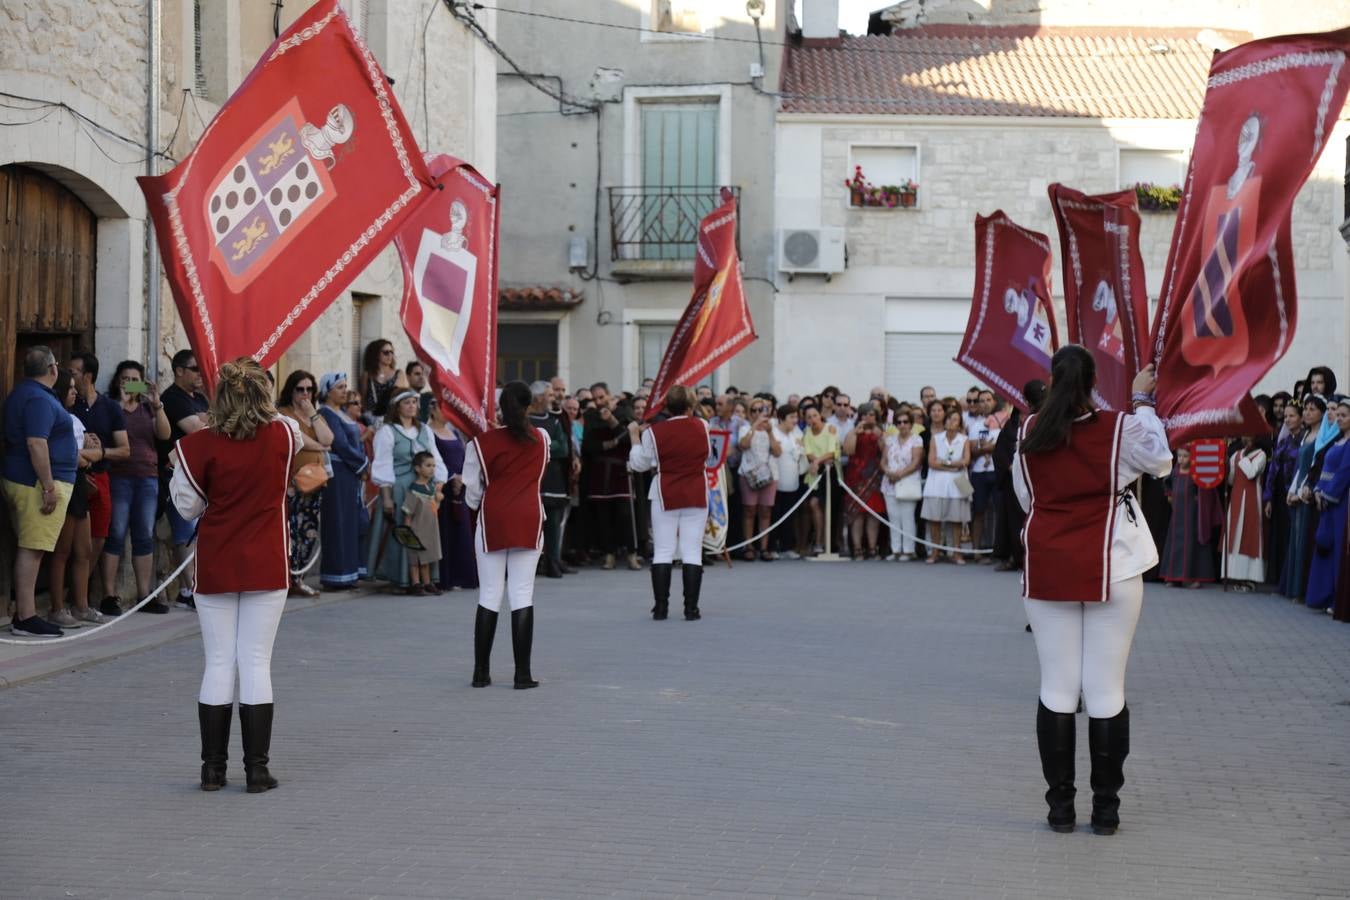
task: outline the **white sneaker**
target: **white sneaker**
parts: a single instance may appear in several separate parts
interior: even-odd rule
[[[69,611],[62,609],[62,610],[50,613],[47,618],[47,621],[52,624],[64,629],[72,629],[81,627],[81,623],[74,618]]]
[[[781,555],[783,559],[792,560],[798,560],[802,558],[796,551],[790,550],[786,550]]]
[[[75,618],[81,621],[96,625],[100,625],[105,624],[111,621],[110,617],[106,616],[98,610],[88,607],[74,613]]]

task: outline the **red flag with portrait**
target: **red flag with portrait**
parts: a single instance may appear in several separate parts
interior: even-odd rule
[[[138,178],[153,220],[166,273],[182,323],[207,383],[213,383],[219,364],[239,356],[251,356],[265,366],[275,361],[394,237],[402,222],[428,194],[430,178],[385,76],[335,0],[319,0],[271,45],[182,162],[164,175]]]
[[[1000,210],[988,217],[976,216],[976,273],[975,290],[965,334],[955,361],[1012,401],[1024,414],[1030,411],[1021,389],[1028,381],[1048,379],[1051,356],[1060,346],[1050,292],[1052,256],[1047,236],[1018,226]]]
[[[1157,406],[1174,447],[1196,438],[1266,434],[1270,429],[1248,392],[1287,351],[1298,320],[1290,216],[1297,194],[1307,180],[1341,112],[1350,82],[1350,28],[1335,32],[1277,37],[1244,44],[1214,57],[1168,261],[1153,336],[1158,373]]]
[[[695,263],[693,296],[672,335],[654,381],[646,417],[651,419],[663,408],[666,390],[677,384],[694,385],[756,339],[740,274],[737,247],[737,200],[725,187],[722,192],[722,205],[703,219],[699,226]]]
[[[1059,184],[1051,184],[1048,190],[1060,240],[1068,342],[1082,344],[1095,359],[1097,380],[1093,397],[1098,408],[1129,412],[1133,379],[1148,360],[1148,300],[1139,242],[1140,219],[1134,190],[1090,196]]]
[[[496,328],[499,254],[499,188],[466,163],[451,156],[427,154],[426,165],[441,187],[405,224],[396,238],[403,274],[402,322],[418,358],[430,366],[432,387],[448,420],[472,437],[490,428],[495,416]]]

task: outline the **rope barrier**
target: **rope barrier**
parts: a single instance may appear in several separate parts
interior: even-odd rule
[[[724,552],[729,553],[747,547],[766,536],[793,515],[796,511],[815,491],[824,479],[818,478],[815,484],[800,497],[795,504],[776,521],[771,524],[768,528],[751,538],[738,544],[724,548]]]
[[[131,613],[138,611],[163,592],[174,580],[195,558],[195,549],[187,558],[150,593],[131,608],[126,610],[119,616],[106,623],[89,628],[82,627],[78,634],[69,634],[57,637],[33,638],[0,638],[0,644],[6,644],[24,646],[47,646],[85,638],[109,628],[131,617]]]
[[[992,549],[967,549],[934,543],[919,537],[910,535],[902,530],[896,529],[903,536],[912,538],[915,542],[936,550],[940,550],[959,554],[984,555],[992,554]],[[858,505],[884,525],[891,529],[890,521],[874,511],[855,493],[848,486],[840,473],[839,473],[838,483],[848,495],[852,497]]]

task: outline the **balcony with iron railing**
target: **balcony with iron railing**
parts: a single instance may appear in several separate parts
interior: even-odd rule
[[[692,274],[700,221],[721,204],[721,187],[642,186],[609,188],[611,258],[615,274],[636,278],[685,278]],[[731,187],[732,191],[739,205],[740,187]],[[736,236],[739,244],[739,218]]]

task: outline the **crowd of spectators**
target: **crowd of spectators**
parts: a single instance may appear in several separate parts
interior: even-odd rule
[[[992,564],[1002,571],[1020,570],[1022,513],[1012,490],[1011,470],[1022,413],[992,391],[975,385],[961,397],[924,387],[916,399],[901,399],[876,386],[861,404],[835,386],[785,398],[698,386],[696,411],[724,448],[727,546],[743,561],[793,560],[837,552],[851,559]],[[24,378],[6,400],[3,486],[17,534],[13,633],[45,637],[119,616],[128,604],[118,591],[128,538],[137,599],[147,596],[154,580],[157,527],[171,551],[159,571],[185,563],[194,547],[195,526],[166,502],[170,448],[179,437],[205,426],[208,403],[194,354],[184,350],[172,357],[171,383],[160,392],[137,361],[121,361],[100,388],[99,361],[89,353],[58,362],[46,347],[33,347],[24,358]],[[277,412],[297,422],[304,442],[287,498],[294,594],[347,590],[375,579],[406,593],[433,593],[477,587],[471,523],[462,480],[466,440],[445,417],[420,361],[400,365],[392,343],[379,339],[366,346],[360,373],[290,371],[277,393]],[[1139,484],[1141,506],[1159,546],[1161,563],[1150,576],[1188,587],[1221,580],[1246,591],[1260,585],[1350,621],[1350,593],[1345,500],[1350,483],[1350,400],[1338,395],[1332,370],[1317,367],[1291,391],[1256,398],[1272,425],[1272,436],[1231,442],[1226,485],[1199,488],[1190,477],[1190,448],[1179,449],[1173,476]],[[531,385],[530,421],[550,435],[550,461],[541,486],[545,523],[540,575],[559,579],[584,567],[642,569],[651,547],[646,498],[650,474],[628,472],[629,423],[645,417],[652,381],[628,393],[599,382],[574,390],[557,377]],[[191,562],[177,580],[176,605],[194,609]],[[39,617],[34,598],[43,572],[51,611]],[[157,597],[140,610],[167,614],[171,603]],[[1033,381],[1024,391],[1034,408],[1045,386]]]

